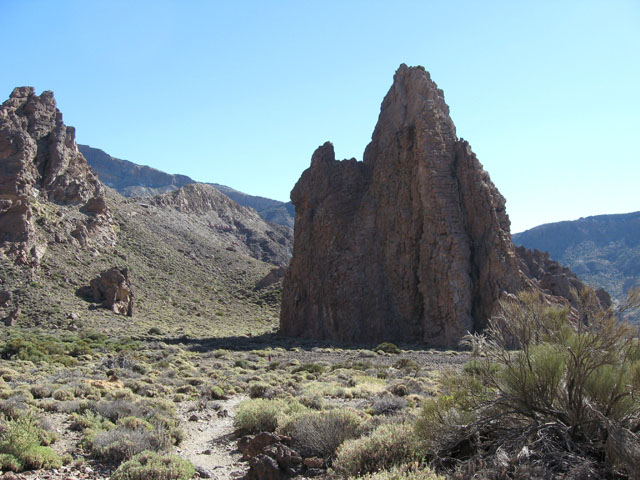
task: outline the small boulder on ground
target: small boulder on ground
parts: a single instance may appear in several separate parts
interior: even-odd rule
[[[133,317],[133,295],[132,286],[128,274],[128,268],[123,268],[113,267],[103,272],[97,277],[90,281],[90,285],[94,301],[101,302],[102,306],[110,309],[115,313]]]

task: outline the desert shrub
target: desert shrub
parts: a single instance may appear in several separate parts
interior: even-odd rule
[[[272,395],[272,390],[269,385],[262,382],[254,382],[249,385],[249,397],[254,399],[257,398],[270,398]]]
[[[576,311],[545,305],[534,293],[521,293],[518,298],[501,302],[501,311],[490,323],[484,335],[471,337],[472,349],[478,356],[473,364],[456,376],[452,376],[445,387],[447,395],[425,403],[415,429],[433,458],[444,464],[457,461],[461,451],[467,451],[468,464],[485,465],[477,475],[486,477],[491,467],[512,474],[523,465],[535,465],[537,474],[544,477],[559,472],[569,475],[569,465],[581,465],[589,475],[608,476],[614,471],[631,474],[640,460],[640,426],[637,420],[640,409],[640,346],[635,329],[617,320],[611,310],[600,310],[593,291],[585,290],[578,297]]]
[[[361,480],[444,480],[444,477],[436,474],[430,469],[424,466],[416,466],[414,463],[409,465],[395,466],[387,470],[383,470],[373,473],[369,473],[365,475],[358,477]]]
[[[52,388],[48,385],[34,385],[29,388],[31,393],[35,399],[41,399],[51,397],[52,393]]]
[[[234,420],[234,426],[239,433],[248,434],[252,434],[262,432],[273,432],[277,429],[279,422],[282,423],[288,416],[306,409],[301,403],[296,400],[272,399],[251,399],[243,402],[239,405]]]
[[[404,397],[391,396],[385,395],[385,396],[376,398],[373,402],[370,409],[373,415],[391,415],[399,411],[400,411],[408,406],[408,402]]]
[[[95,430],[108,430],[115,427],[113,423],[90,410],[87,410],[81,413],[73,413],[70,418],[70,429],[76,431],[83,431],[88,429]]]
[[[397,354],[401,353],[401,351],[399,347],[398,347],[394,344],[390,342],[382,342],[374,348],[374,351],[378,352],[382,352],[392,354]]]
[[[201,396],[208,399],[215,400],[221,400],[226,398],[224,390],[220,386],[216,385],[212,385],[210,386],[205,386],[201,391]]]
[[[126,417],[118,421],[117,427],[111,430],[98,432],[93,439],[91,449],[92,457],[115,464],[131,459],[135,455],[144,451],[167,451],[172,445],[171,437],[163,426],[155,427],[148,422],[135,417]]]
[[[305,411],[292,416],[281,430],[290,437],[295,448],[305,457],[313,456],[326,457],[332,456],[338,446],[348,439],[355,437],[358,430],[363,421],[361,416],[354,410],[348,408],[344,409],[335,409],[321,412],[315,411]]]
[[[26,469],[59,468],[62,464],[57,454],[50,448],[43,445],[43,438],[48,436],[39,425],[38,421],[33,415],[27,414],[17,419],[7,421],[0,434],[0,467],[4,470],[9,470],[18,472]]]
[[[111,401],[109,400],[104,400],[97,402],[92,405],[92,409],[103,417],[115,423],[119,418],[130,416],[144,417],[144,408],[139,404],[123,398]]]
[[[412,426],[408,424],[383,424],[365,437],[346,441],[338,449],[332,466],[336,471],[347,476],[358,476],[420,460],[420,451]]]
[[[419,365],[413,360],[409,358],[402,358],[395,362],[394,367],[397,369],[411,370],[415,370],[419,368]]]
[[[291,372],[294,373],[306,372],[311,374],[318,375],[322,374],[325,370],[325,366],[318,363],[306,363],[296,366]]]
[[[111,477],[114,480],[190,480],[195,474],[195,470],[193,466],[190,462],[175,455],[160,455],[154,452],[146,451],[138,454],[120,466]]]
[[[68,388],[59,388],[53,392],[52,396],[55,400],[62,401],[66,401],[73,400],[75,397],[74,391]]]

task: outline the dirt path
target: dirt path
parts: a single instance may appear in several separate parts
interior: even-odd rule
[[[247,464],[240,461],[241,455],[237,448],[237,440],[233,436],[233,421],[236,407],[245,397],[237,396],[224,401],[209,402],[204,409],[196,402],[184,402],[179,405],[177,412],[185,438],[177,449],[179,455],[190,460],[204,478],[214,478],[219,480],[236,479],[244,475],[247,469]]]

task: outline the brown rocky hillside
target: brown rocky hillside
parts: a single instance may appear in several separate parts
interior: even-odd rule
[[[111,331],[143,332],[154,326],[169,334],[184,335],[195,329],[201,334],[209,330],[234,335],[269,329],[277,314],[278,302],[277,286],[254,292],[254,286],[275,266],[287,263],[290,252],[290,239],[287,229],[265,223],[253,210],[244,208],[208,185],[192,185],[166,195],[144,200],[127,199],[100,183],[77,148],[72,127],[65,126],[51,91],[36,96],[33,88],[17,88],[0,109],[0,237],[3,254],[0,259],[1,289],[9,298],[4,307],[5,315],[19,307],[16,325],[49,329],[107,328]],[[102,308],[81,293],[99,273],[113,266],[127,267],[134,293],[135,313],[132,321]]]

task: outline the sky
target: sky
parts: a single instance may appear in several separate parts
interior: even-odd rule
[[[198,180],[224,184],[247,193],[287,201],[292,187],[309,164],[313,150],[326,141],[334,142],[337,157],[361,159],[378,117],[380,104],[400,63],[424,66],[445,94],[458,135],[466,139],[505,198],[514,233],[542,224],[592,215],[640,211],[640,0],[432,1],[342,1],[67,0],[0,0],[0,40],[4,46],[0,71],[0,102],[17,86],[33,85],[37,92],[53,90],[66,124],[76,126],[77,142],[104,150],[113,156]]]

